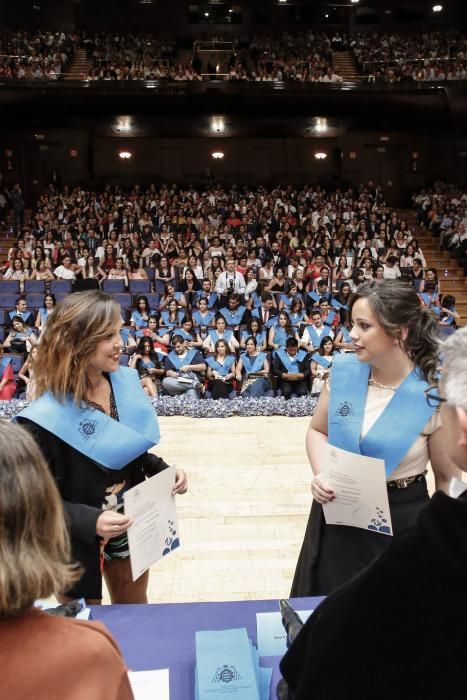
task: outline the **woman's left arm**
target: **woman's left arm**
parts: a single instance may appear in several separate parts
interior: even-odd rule
[[[143,470],[146,476],[150,477],[161,472],[170,466],[160,457],[151,453],[145,453],[142,465]],[[187,476],[184,470],[180,469],[176,469],[175,478],[175,483],[172,490],[173,495],[186,493],[188,488],[187,481]]]
[[[448,494],[449,484],[452,478],[456,478],[461,479],[461,472],[452,462],[447,455],[446,446],[446,440],[447,438],[445,430],[441,427],[429,436],[428,443],[429,456],[435,479],[435,486],[436,490],[441,490]]]

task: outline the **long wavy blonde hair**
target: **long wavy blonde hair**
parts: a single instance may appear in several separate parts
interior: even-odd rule
[[[21,614],[31,607],[35,599],[65,592],[80,576],[80,569],[70,563],[70,548],[61,499],[56,486],[39,448],[31,435],[20,426],[0,421],[0,618]]]
[[[47,391],[60,400],[71,394],[78,405],[85,399],[87,384],[86,372],[89,361],[94,354],[98,343],[106,339],[121,319],[121,309],[117,302],[109,295],[96,290],[70,294],[64,298],[53,310],[42,334],[34,367],[36,380],[36,399]]]

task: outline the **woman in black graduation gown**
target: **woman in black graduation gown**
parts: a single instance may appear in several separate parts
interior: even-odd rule
[[[99,603],[102,596],[102,572],[113,603],[146,603],[148,571],[136,581],[132,582],[126,531],[131,523],[123,509],[123,495],[126,490],[168,467],[162,459],[146,451],[158,442],[159,432],[154,410],[140,385],[136,370],[119,367],[121,314],[120,307],[110,296],[95,290],[69,295],[54,310],[42,335],[35,366],[37,381],[36,401],[16,418],[33,434],[41,448],[61,493],[70,531],[74,557],[85,569],[82,578],[64,598],[85,597],[88,602]],[[173,493],[184,493],[187,489],[185,472],[177,470]]]
[[[390,512],[394,535],[397,536],[413,525],[420,510],[428,499],[425,473],[430,460],[437,488],[446,490],[454,471],[445,453],[439,415],[424,400],[424,391],[432,380],[438,364],[438,340],[435,316],[421,308],[417,293],[405,283],[387,280],[362,286],[352,299],[349,310],[355,353],[337,356],[333,363],[330,391],[324,386],[307,435],[307,451],[313,474],[311,486],[313,503],[292,586],[291,596],[326,595],[356,575],[386,549],[392,538],[385,531],[381,523],[371,530],[325,523],[322,504],[335,500],[336,495],[322,472],[323,450],[326,442],[350,452],[384,459]],[[357,405],[361,408],[356,419],[355,414]],[[351,410],[352,414],[350,421],[346,418]]]

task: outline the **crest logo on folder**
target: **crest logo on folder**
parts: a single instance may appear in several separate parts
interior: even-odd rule
[[[241,675],[233,665],[224,665],[217,669],[212,681],[214,683],[229,683],[233,681],[237,681],[242,679]]]

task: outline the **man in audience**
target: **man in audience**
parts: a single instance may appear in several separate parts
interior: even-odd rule
[[[278,313],[277,308],[274,307],[274,300],[273,295],[267,292],[263,292],[261,296],[261,306],[252,310],[251,315],[259,319],[264,327],[270,327],[277,318]]]
[[[241,326],[246,324],[250,317],[250,312],[244,305],[240,304],[240,295],[233,291],[228,298],[227,306],[221,307],[219,311],[225,319],[227,327],[237,331]]]
[[[301,338],[301,347],[305,349],[308,352],[314,352],[319,349],[321,340],[328,335],[332,337],[333,334],[330,328],[324,324],[323,316],[320,309],[317,309],[312,312],[311,317],[312,325],[306,327]]]
[[[246,284],[243,275],[235,270],[235,259],[229,259],[226,263],[226,270],[219,275],[216,285],[215,290],[220,296],[225,298],[220,301],[225,303],[227,296],[233,292],[244,293],[246,288]]]
[[[299,350],[299,342],[293,337],[289,337],[286,341],[286,346],[275,351],[273,366],[273,372],[278,381],[278,389],[280,389],[282,396],[287,400],[294,396],[298,397],[307,395],[309,391],[310,363],[307,353],[303,350]]]
[[[15,310],[9,312],[9,316],[11,321],[14,317],[19,317],[23,320],[26,325],[32,326],[34,320],[33,313],[27,310],[27,303],[24,297],[19,297],[15,303]]]
[[[172,339],[172,345],[173,349],[164,359],[164,366],[166,371],[166,375],[162,382],[163,387],[166,393],[170,395],[179,395],[184,394],[189,397],[195,399],[199,399],[203,388],[201,381],[206,370],[206,366],[202,354],[195,348],[188,348],[186,339],[179,335],[175,335]]]

